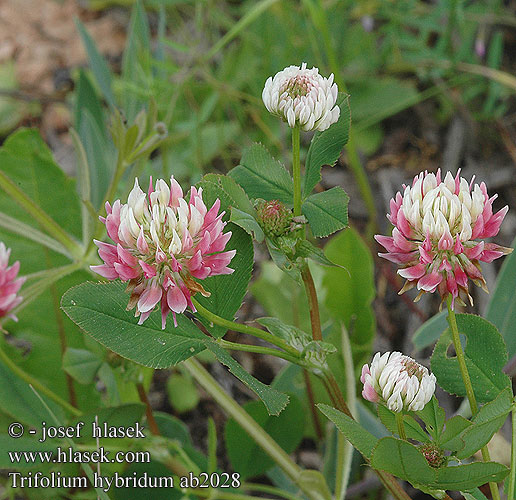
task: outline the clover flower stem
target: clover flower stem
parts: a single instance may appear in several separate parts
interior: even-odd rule
[[[217,343],[222,347],[231,350],[249,352],[257,353],[267,355],[271,355],[285,360],[295,364],[299,364],[301,358],[290,355],[279,350],[265,347],[261,346],[244,344],[233,342],[227,341],[223,339],[217,339]]]
[[[318,341],[322,341],[322,333],[318,300],[317,293],[311,272],[307,262],[305,262],[302,268],[301,273],[309,304],[312,333],[313,340]]]
[[[199,314],[212,323],[229,329],[257,337],[282,349],[293,357],[299,360],[300,356],[298,351],[283,340],[263,330],[250,326],[237,323],[220,317],[207,309],[199,303],[196,299],[192,297],[192,301]]]
[[[75,416],[79,416],[83,413],[79,409],[75,408],[66,401],[31,376],[14,363],[0,346],[0,358],[9,369],[17,376],[28,384],[31,385],[41,393],[61,406],[71,414]]]
[[[450,328],[461,375],[466,389],[467,396],[470,406],[473,417],[478,413],[478,406],[469,374],[466,364],[464,352],[461,343],[454,310],[452,308],[452,297],[450,293],[447,298],[448,314],[447,318]],[[491,493],[493,500],[500,500],[500,496],[497,484],[492,482],[489,483]],[[486,444],[481,450],[482,455],[484,462],[488,462],[491,460],[489,451]]]
[[[513,403],[512,408],[512,439],[511,458],[511,462],[509,483],[508,490],[508,499],[514,498],[515,491],[516,475],[516,403]]]
[[[294,204],[293,211],[294,209],[294,216],[301,216],[301,179],[300,156],[300,125],[296,124],[292,130],[292,135],[293,173],[293,182],[294,184],[293,188]]]
[[[403,413],[401,412],[396,412],[395,415],[399,438],[406,441],[407,440],[407,436],[405,430],[403,419]]]
[[[135,384],[141,402],[145,405],[146,409],[146,415],[149,428],[152,434],[157,436],[161,435],[161,433],[154,417],[152,408],[148,399],[146,391],[142,383],[139,382]]]
[[[467,396],[473,416],[478,412],[478,406],[467,367],[465,361],[465,355],[461,344],[454,310],[452,308],[452,296],[448,295],[447,299],[448,313],[447,320],[452,334],[452,338],[461,374],[466,390]]]

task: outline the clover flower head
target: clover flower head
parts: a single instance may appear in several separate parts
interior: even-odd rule
[[[340,115],[340,109],[336,104],[338,93],[337,85],[333,81],[334,77],[332,73],[328,79],[320,76],[318,68],[306,69],[306,62],[299,66],[290,66],[279,72],[273,77],[269,77],[266,82],[262,94],[262,99],[268,111],[275,115],[282,117],[292,129],[298,123],[304,131],[324,131],[337,121]]]
[[[256,203],[256,209],[259,222],[267,235],[278,236],[284,235],[288,232],[293,221],[293,215],[291,210],[286,207],[283,203],[277,200],[266,201],[266,200],[259,199]]]
[[[216,275],[229,274],[233,272],[228,266],[236,251],[224,251],[227,243],[231,237],[231,232],[222,233],[226,223],[222,219],[224,212],[219,213],[220,199],[216,200],[212,207],[208,210],[202,198],[202,188],[191,187],[189,202],[185,198],[181,187],[172,176],[169,185],[162,179],[157,180],[154,188],[151,177],[148,193],[141,191],[137,178],[126,204],[116,200],[113,205],[106,203],[106,217],[101,219],[113,244],[95,240],[99,255],[105,264],[90,267],[97,273],[110,280],[120,279],[128,284],[128,290],[131,294],[127,310],[136,308],[135,316],[139,317],[139,325],[146,320],[157,304],[161,301],[162,328],[165,328],[167,315],[172,312],[177,327],[176,313],[183,313],[188,307],[195,312],[191,297],[198,292],[205,296],[210,296],[198,281]]]
[[[394,412],[422,410],[432,397],[435,391],[436,377],[413,359],[398,352],[387,352],[382,355],[376,353],[370,365],[364,364],[360,379],[364,386],[362,394],[365,399],[372,402],[380,402],[386,405],[388,409]]]
[[[11,250],[6,248],[4,243],[0,241],[0,318],[7,316],[16,321],[17,321],[17,317],[11,312],[13,308],[20,304],[23,298],[17,294],[19,290],[25,281],[24,277],[17,278],[20,266],[19,260],[9,267],[8,264]]]
[[[442,180],[440,169],[436,174],[423,172],[415,177],[411,186],[403,186],[403,193],[399,192],[390,202],[390,214],[386,215],[394,226],[391,237],[376,235],[376,240],[388,251],[378,255],[402,266],[397,273],[407,280],[400,294],[416,286],[420,291],[415,300],[419,300],[423,293],[438,291],[443,301],[451,294],[453,307],[456,300],[464,306],[466,301],[473,302],[468,290],[468,279],[487,291],[479,261],[491,262],[513,250],[484,240],[497,235],[501,224],[508,210],[507,206],[493,214],[492,205],[497,195],[489,197],[485,183],[473,184],[474,178],[469,182],[458,174],[454,177],[449,171]]]

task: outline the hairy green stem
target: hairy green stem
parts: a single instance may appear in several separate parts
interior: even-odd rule
[[[61,406],[70,413],[75,416],[79,416],[83,413],[42,384],[36,379],[16,365],[0,346],[0,358],[11,371],[21,379],[52,400]]]
[[[398,433],[399,436],[401,440],[407,441],[407,436],[405,430],[403,417],[403,413],[401,412],[396,412],[395,415]]]
[[[247,433],[275,462],[287,475],[297,485],[303,471],[265,430],[231,397],[222,389],[218,383],[204,368],[197,360],[191,358],[183,362],[183,365],[193,377],[214,399]],[[312,491],[304,491],[310,499],[317,500]],[[302,488],[302,484],[298,485]]]
[[[277,346],[297,359],[299,359],[299,352],[294,348],[289,345],[283,340],[266,331],[250,326],[237,323],[223,318],[210,311],[200,304],[196,299],[192,298],[192,301],[199,314],[212,323],[225,328],[251,335]]]
[[[455,350],[461,374],[470,406],[473,417],[478,413],[478,406],[465,360],[465,355],[460,340],[455,313],[452,307],[452,298],[450,293],[447,299],[448,314],[447,318],[450,329]],[[500,496],[497,484],[491,481],[489,484],[493,500],[500,500]],[[486,444],[481,450],[482,456],[485,463],[491,460],[489,451]]]

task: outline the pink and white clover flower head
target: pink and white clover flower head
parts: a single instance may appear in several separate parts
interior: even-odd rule
[[[8,316],[17,322],[17,318],[11,311],[22,302],[23,298],[17,294],[22,285],[25,281],[24,277],[17,278],[20,267],[19,261],[16,261],[10,268],[8,265],[11,249],[7,249],[4,243],[0,241],[0,318]]]
[[[337,85],[333,81],[334,77],[332,73],[328,79],[320,76],[318,68],[306,69],[306,62],[300,66],[290,66],[279,72],[273,77],[269,77],[266,82],[262,94],[262,99],[268,111],[273,114],[279,116],[285,120],[292,129],[297,123],[305,131],[319,130],[324,131],[337,121],[340,115],[340,109],[336,104],[338,93]]]
[[[166,318],[171,311],[177,327],[176,314],[184,312],[188,307],[195,312],[191,297],[197,292],[209,296],[199,282],[211,276],[229,274],[234,270],[228,267],[236,251],[224,251],[232,233],[223,231],[226,224],[222,219],[224,212],[219,213],[220,199],[216,200],[212,207],[208,210],[202,198],[202,188],[191,187],[189,202],[185,199],[182,189],[172,175],[169,186],[163,179],[157,180],[154,188],[151,177],[148,193],[141,191],[137,178],[126,204],[116,200],[112,206],[106,202],[106,217],[100,217],[113,244],[95,240],[99,255],[105,264],[90,267],[93,271],[110,280],[120,279],[128,284],[128,290],[131,294],[127,309],[136,308],[135,315],[141,325],[161,302],[162,328],[166,327]]]
[[[474,178],[469,182],[460,175],[460,170],[454,178],[449,171],[442,180],[440,169],[435,174],[424,171],[415,177],[411,186],[403,186],[403,193],[399,192],[390,202],[390,213],[387,217],[393,225],[392,236],[375,235],[375,239],[388,251],[378,255],[403,267],[397,273],[407,280],[400,294],[414,287],[420,291],[415,300],[419,300],[423,293],[438,291],[443,301],[451,294],[453,307],[456,300],[464,306],[466,300],[473,303],[468,290],[468,279],[487,291],[479,261],[490,262],[513,251],[485,240],[498,234],[500,226],[508,210],[507,206],[493,214],[492,204],[498,195],[489,197],[485,183],[473,184]]]
[[[394,412],[422,410],[432,397],[435,391],[436,379],[428,370],[413,359],[398,352],[387,352],[382,355],[376,353],[370,365],[364,364],[360,379],[364,386],[362,395],[366,400],[384,404],[390,410]]]

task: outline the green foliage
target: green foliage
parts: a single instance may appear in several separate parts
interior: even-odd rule
[[[404,426],[407,437],[424,443],[429,441],[428,437],[416,420],[411,415],[403,415]],[[389,410],[386,406],[379,404],[377,409],[379,418],[383,424],[391,433],[396,434],[398,433],[395,413]]]
[[[508,355],[510,360],[516,353],[516,337],[513,332],[513,326],[516,322],[516,295],[514,292],[514,284],[516,281],[516,252],[505,258],[499,273],[494,291],[492,293],[486,312],[486,319],[494,324],[499,330],[504,339],[507,346]],[[513,243],[513,249],[516,245],[516,239]]]
[[[228,227],[233,234],[225,249],[229,251],[235,249],[236,253],[229,266],[234,272],[228,275],[220,275],[207,278],[203,282],[203,286],[208,293],[212,294],[208,297],[200,296],[196,297],[201,304],[212,312],[225,319],[233,320],[236,313],[240,307],[251,277],[254,253],[251,239],[245,231],[231,223]],[[199,314],[198,316],[205,324],[208,330],[216,337],[221,337],[226,333],[226,329],[222,327],[208,325]]]
[[[196,407],[200,400],[200,397],[196,387],[191,378],[181,374],[172,374],[167,381],[167,392],[169,401],[171,405],[178,413],[182,413],[190,411]]]
[[[459,415],[453,417],[446,422],[446,428],[440,436],[438,440],[440,446],[445,449],[453,452],[464,447],[464,442],[461,436],[464,430],[473,425],[470,421]]]
[[[178,327],[176,328],[170,318],[165,331],[161,329],[161,315],[157,313],[150,316],[143,325],[138,325],[133,313],[125,309],[128,298],[124,291],[124,286],[121,282],[101,283],[86,282],[67,291],[63,296],[61,306],[68,316],[82,329],[107,348],[128,359],[153,368],[168,368],[204,350],[205,346],[203,341],[205,337],[192,322],[182,315],[177,315]]]
[[[102,364],[102,360],[89,350],[83,349],[67,348],[63,356],[63,369],[73,378],[82,384],[87,384],[92,383],[98,370]]]
[[[475,416],[472,421],[472,425],[465,429],[461,436],[461,438],[464,443],[464,447],[459,449],[456,455],[459,459],[463,459],[472,455],[489,442],[493,435],[500,429],[511,409],[512,399],[512,392],[509,387],[500,393],[494,400],[484,405]]]
[[[231,216],[230,221],[242,228],[250,235],[259,243],[263,241],[265,237],[262,229],[257,221],[253,216],[234,207],[232,207],[231,212]]]
[[[109,104],[111,106],[116,107],[115,100],[112,90],[112,77],[111,72],[104,58],[100,53],[95,42],[86,29],[83,23],[76,17],[75,22],[88,56],[89,64],[103,95]]]
[[[434,440],[438,439],[442,432],[445,421],[445,412],[440,406],[435,396],[433,396],[429,402],[425,406],[422,410],[416,413],[419,418],[425,423],[427,432],[431,435]]]
[[[168,321],[165,331],[161,327],[161,314],[156,310],[142,325],[138,325],[132,313],[124,308],[128,298],[124,291],[124,286],[121,282],[101,283],[86,282],[67,291],[62,297],[61,306],[68,316],[89,335],[109,349],[126,358],[152,368],[168,368],[197,354],[207,348],[245,384],[259,395],[266,405],[271,414],[279,414],[287,403],[288,398],[258,381],[243,369],[226,351],[204,334],[183,314],[177,316],[178,327],[174,326],[172,321]]]
[[[323,132],[316,132],[313,137],[308,151],[305,163],[304,197],[308,197],[321,178],[320,170],[323,165],[329,165],[333,166],[338,159],[342,151],[348,140],[351,121],[349,98],[348,94],[340,93],[337,102],[340,109],[340,116],[338,121]]]
[[[438,340],[444,330],[448,327],[447,318],[447,311],[443,310],[426,321],[417,329],[412,338],[412,341],[416,349],[420,350],[432,344]]]
[[[354,229],[351,228],[333,238],[325,247],[325,254],[334,263],[343,267],[341,268],[324,268],[323,286],[326,290],[325,305],[332,317],[343,322],[348,330],[354,354],[354,366],[361,366],[370,355],[370,346],[375,334],[375,321],[372,304],[375,294],[373,260],[368,248],[359,235]]]
[[[0,410],[10,416],[15,421],[19,421],[25,424],[38,428],[41,426],[41,422],[48,420],[48,414],[35,394],[30,388],[27,383],[14,374],[7,366],[0,362]],[[45,397],[43,397],[45,401],[54,412],[59,416],[63,415],[61,408]],[[1,430],[5,432],[6,428]]]
[[[139,92],[135,92],[135,88],[139,85],[148,93],[148,82],[150,78],[151,65],[150,42],[150,35],[147,16],[140,1],[136,1],[132,10],[131,18],[126,47],[123,54],[122,63],[122,76],[124,81],[127,85],[122,95],[122,104],[128,120],[132,120],[136,115],[145,105],[147,99],[143,99]]]
[[[457,325],[460,334],[466,336],[465,356],[468,369],[476,398],[479,402],[487,402],[492,400],[504,389],[510,385],[510,379],[501,371],[508,359],[504,341],[495,326],[478,316],[467,314],[457,314]],[[445,330],[435,348],[431,360],[432,371],[435,375],[440,386],[447,391],[458,396],[467,396],[459,369],[457,357],[448,357],[448,348],[453,344],[449,330]]]
[[[437,469],[431,468],[422,454],[417,447],[405,441],[386,436],[380,440],[373,452],[371,459],[372,467],[389,472],[402,479],[408,481],[416,487],[435,490],[467,490],[483,484],[489,481],[500,481],[506,476],[509,470],[504,465],[493,462],[481,463],[477,462],[466,465],[444,467]]]
[[[371,457],[371,467],[389,472],[402,479],[418,484],[429,485],[436,480],[436,472],[428,464],[425,458],[417,447],[405,441],[391,437],[385,437],[380,440],[374,450]]]
[[[260,144],[254,144],[245,151],[239,165],[229,172],[229,175],[241,185],[250,198],[262,198],[266,200],[271,200],[276,199],[287,204],[292,204],[293,197],[292,190],[292,180],[289,174],[283,165],[273,158],[264,146]]]
[[[302,212],[307,218],[314,236],[319,237],[325,237],[348,226],[348,217],[347,208],[349,197],[341,187],[337,186],[326,191],[310,195],[304,202],[302,206]]]
[[[303,435],[304,423],[304,417],[301,404],[297,398],[291,398],[290,403],[279,417],[269,416],[262,405],[256,402],[247,403],[242,408],[288,453],[293,452],[299,444]],[[274,466],[274,462],[234,420],[229,419],[225,428],[225,439],[227,452],[234,469],[240,473],[243,480],[262,475]]]
[[[95,90],[85,72],[81,70],[79,74],[75,107],[75,127],[78,132],[87,156],[91,189],[91,202],[95,208],[99,209],[114,170],[112,157],[108,143],[108,138],[103,108]]]
[[[365,458],[369,459],[372,457],[373,451],[379,442],[377,438],[372,435],[357,422],[350,417],[336,409],[324,404],[319,404],[318,407],[324,415],[334,423],[337,427],[353,445]]]
[[[212,295],[210,297],[198,296],[197,298],[202,305],[217,315],[229,320],[233,320],[235,314],[240,307],[252,274],[254,252],[250,236],[241,228],[233,224],[229,224],[228,228],[233,234],[225,249],[237,251],[231,262],[229,267],[235,271],[231,274],[214,276],[203,280],[203,288]],[[218,197],[221,201],[221,210],[226,212],[225,219],[229,218],[231,207],[238,203],[245,207],[248,200],[241,188],[230,180],[223,181],[222,178],[212,178],[199,184],[203,187],[203,196],[205,203],[209,208]],[[215,337],[222,337],[226,332],[225,328],[210,325],[200,316],[198,317]]]

